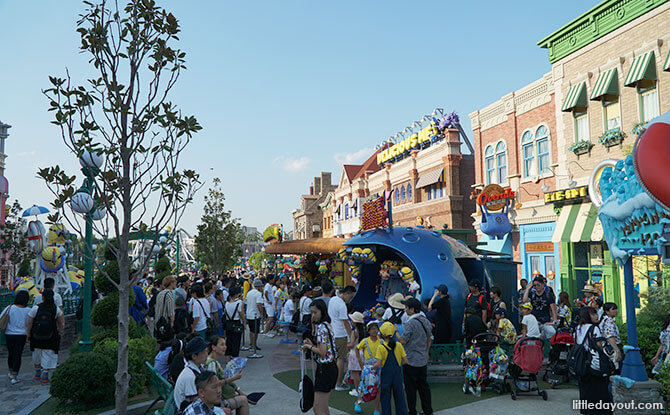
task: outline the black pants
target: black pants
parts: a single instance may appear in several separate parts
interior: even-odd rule
[[[416,394],[418,390],[422,409],[425,415],[433,415],[431,392],[427,380],[427,366],[418,367],[407,365],[403,366],[404,383],[409,415],[416,415]]]
[[[234,357],[238,357],[239,355],[242,333],[243,332],[237,332],[229,330],[230,331],[226,331],[226,349],[227,347],[226,355]]]
[[[25,335],[5,335],[8,352],[8,367],[11,372],[16,373],[20,371],[22,357],[22,353],[26,342],[27,336]]]
[[[608,377],[598,377],[590,375],[586,375],[579,378],[579,399],[583,401],[589,402],[594,404],[600,401],[605,402],[612,402],[608,388],[609,381]],[[612,410],[594,409],[589,410],[585,409],[581,409],[579,413],[587,415],[607,415],[612,414]]]

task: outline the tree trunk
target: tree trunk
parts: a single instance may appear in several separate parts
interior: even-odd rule
[[[115,376],[116,382],[115,399],[116,413],[119,415],[125,415],[127,410],[130,376],[128,370],[129,338],[129,295],[131,288],[128,275],[129,267],[128,260],[120,261],[120,265],[119,305],[118,316],[118,340],[117,371]]]

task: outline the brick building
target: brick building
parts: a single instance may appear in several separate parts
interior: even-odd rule
[[[509,219],[512,224],[512,231],[500,240],[490,238],[479,230],[482,215],[478,212],[473,215],[479,240],[487,242],[485,249],[510,255],[522,263],[520,275],[528,280],[535,271],[550,276],[550,285],[557,289],[557,281],[553,278],[559,265],[559,245],[550,242],[555,229],[556,214],[553,207],[544,203],[544,193],[556,190],[556,173],[558,154],[556,134],[556,119],[553,76],[549,73],[525,87],[504,96],[497,101],[469,115],[474,135],[476,171],[474,189],[479,190],[490,184],[498,184],[515,192],[517,197],[510,203]]]
[[[558,152],[557,181],[558,190],[581,189],[588,185],[591,174],[597,175],[596,167],[606,159],[621,160],[630,152],[637,136],[638,127],[670,109],[670,7],[668,0],[608,0],[601,3],[543,39],[537,44],[548,49],[555,91],[556,111],[556,132]],[[553,239],[561,248],[560,276],[562,288],[574,298],[587,282],[593,282],[602,290],[605,301],[612,301],[622,304],[623,292],[623,273],[610,256],[608,246],[603,240],[601,227],[596,215],[597,209],[587,197],[578,198],[580,203],[559,205],[551,196],[546,203],[555,207],[561,207]],[[644,292],[649,285],[648,271],[644,265],[634,267],[640,275],[636,275],[640,292]]]
[[[361,165],[344,165],[333,203],[334,236],[349,237],[359,231],[362,202],[391,192],[393,226],[430,226],[440,229],[445,225],[452,229],[470,228],[472,221],[471,215],[474,211],[474,202],[468,198],[470,187],[474,180],[474,155],[462,155],[460,151],[461,143],[458,129],[444,129],[444,139],[405,149],[402,155],[396,155],[390,160],[382,160],[384,152],[392,147],[386,143]],[[408,137],[419,136],[419,132]]]
[[[330,192],[334,191],[336,186],[331,183],[331,178],[332,174],[329,172],[321,172],[320,177],[314,177],[312,184],[309,189],[309,194],[302,195],[300,209],[296,209],[292,213],[294,221],[294,232],[293,239],[300,239],[317,238],[322,237],[322,232],[323,214],[320,206],[326,198]]]

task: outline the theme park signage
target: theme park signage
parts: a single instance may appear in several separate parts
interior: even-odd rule
[[[481,193],[477,196],[476,203],[480,206],[485,206],[490,211],[498,211],[503,209],[509,200],[514,199],[517,194],[509,188],[503,189],[499,184],[490,184],[483,189]]]
[[[424,148],[434,142],[436,142],[439,137],[440,133],[437,125],[433,122],[430,126],[425,127],[417,133],[412,134],[411,136],[384,150],[377,154],[377,162],[379,166],[392,159],[397,158],[396,161],[403,158],[408,155],[411,150]]]
[[[362,204],[361,226],[361,230],[367,230],[382,227],[386,225],[388,215],[384,206],[384,197],[381,196],[377,198],[366,202]]]
[[[557,191],[544,194],[544,199],[545,203],[580,202],[589,196],[588,191],[588,186],[583,186],[576,188]]]

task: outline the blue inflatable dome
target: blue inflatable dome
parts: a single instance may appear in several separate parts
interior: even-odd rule
[[[421,285],[420,300],[431,298],[437,285],[444,284],[448,287],[452,312],[452,332],[457,339],[461,334],[461,326],[466,297],[468,293],[468,282],[474,279],[479,280],[483,290],[487,290],[491,285],[486,268],[477,255],[461,242],[437,231],[433,231],[420,227],[397,227],[393,228],[379,228],[359,233],[343,244],[348,247],[368,247],[376,251],[377,264],[366,264],[362,266],[357,293],[352,302],[356,309],[369,309],[377,304],[376,288],[380,281],[379,272],[380,264],[383,260],[395,257],[405,261],[414,271],[414,279]]]

